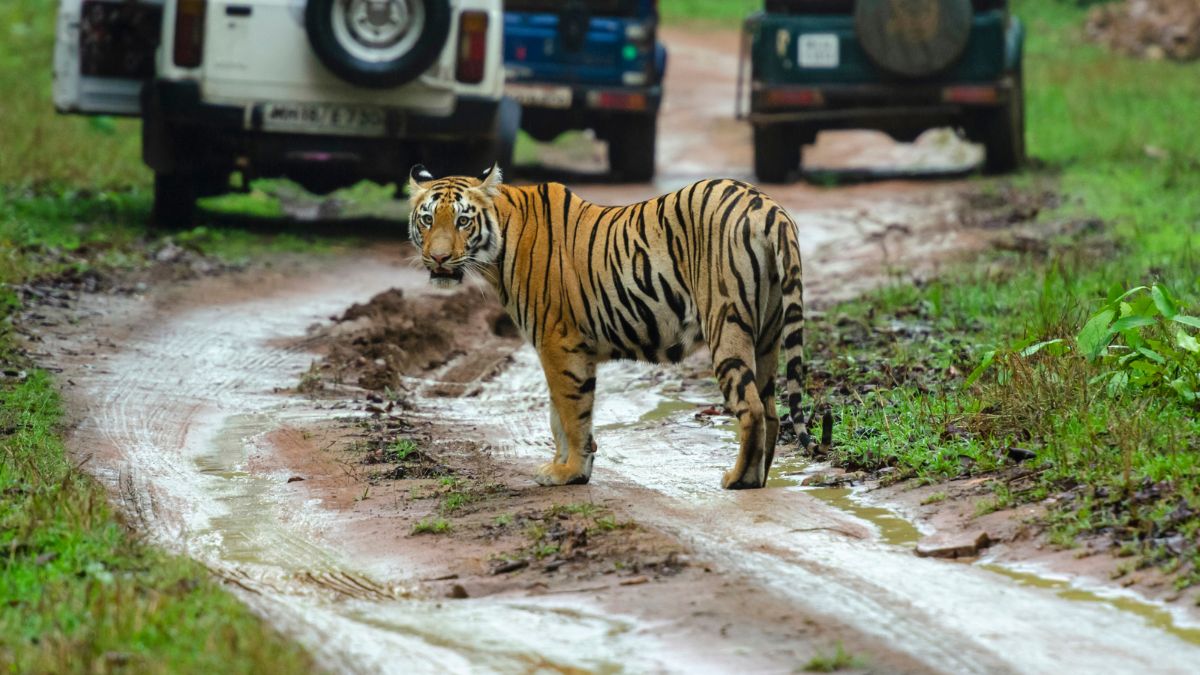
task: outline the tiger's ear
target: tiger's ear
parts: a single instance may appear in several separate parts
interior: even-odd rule
[[[497,162],[493,166],[486,169],[479,175],[480,184],[479,189],[490,197],[496,197],[499,193],[499,189],[502,182],[502,172]]]
[[[426,188],[420,183],[434,180],[435,178],[427,168],[422,164],[416,164],[411,168],[409,178],[409,193],[411,197]]]

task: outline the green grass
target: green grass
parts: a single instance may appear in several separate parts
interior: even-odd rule
[[[740,26],[741,20],[749,14],[762,9],[763,5],[762,0],[663,0],[658,4],[663,21],[669,23],[687,22],[692,23],[699,22],[725,26]]]
[[[412,526],[412,534],[416,535],[423,534],[445,534],[451,532],[453,528],[452,524],[444,518],[436,517],[432,517],[418,521]]]
[[[471,495],[463,492],[453,492],[444,496],[440,506],[442,513],[454,513],[468,504],[474,499]]]
[[[0,384],[0,624],[0,670],[7,672],[106,672],[122,664],[136,672],[224,672],[307,671],[313,667],[305,653],[264,626],[247,608],[213,582],[204,568],[184,558],[169,556],[136,540],[111,512],[104,489],[76,468],[80,458],[69,458],[60,437],[63,409],[53,384],[45,372],[35,370],[23,381]],[[8,367],[15,363],[8,341],[0,342],[0,360]]]
[[[396,440],[388,446],[387,451],[390,461],[401,463],[405,461],[411,456],[418,451],[417,445],[412,439],[406,438],[402,438]]]
[[[831,653],[817,653],[800,669],[805,672],[821,672],[825,673],[851,669],[863,668],[864,664],[863,660],[846,651],[840,641]]]
[[[0,4],[0,91],[4,91],[4,102],[0,106],[0,186],[19,187],[57,188],[84,185],[95,191],[148,184],[150,175],[140,158],[140,124],[135,120],[101,119],[55,115],[50,97],[54,30],[58,4],[56,0],[7,0]]]
[[[1027,357],[1018,354],[1025,346],[1054,338],[1072,346],[1085,322],[1118,290],[1160,282],[1173,290],[1187,314],[1200,315],[1200,136],[1190,124],[1200,92],[1200,65],[1136,61],[1108,53],[1082,38],[1083,12],[1071,3],[1022,0],[1013,5],[1029,26],[1026,67],[1030,150],[1045,169],[1013,178],[1010,185],[982,181],[978,192],[1000,199],[1053,187],[1065,197],[1061,205],[1040,213],[1041,224],[1099,218],[1105,225],[1101,234],[1051,238],[1049,255],[997,253],[986,264],[962,268],[929,285],[904,284],[834,308],[827,319],[832,328],[813,345],[816,382],[845,383],[852,393],[836,403],[842,419],[835,436],[834,461],[859,468],[897,467],[899,474],[930,483],[959,475],[985,475],[1011,466],[1010,447],[1035,452],[1027,477],[998,484],[978,509],[983,512],[1057,496],[1046,524],[1054,541],[1070,546],[1081,535],[1104,535],[1138,553],[1140,565],[1159,564],[1177,573],[1180,585],[1200,582],[1200,458],[1200,411],[1165,387],[1107,391],[1103,377],[1111,365],[1074,350],[1061,354],[1049,349]],[[1002,360],[968,388],[963,379],[993,349]],[[922,331],[893,333],[896,325]]]

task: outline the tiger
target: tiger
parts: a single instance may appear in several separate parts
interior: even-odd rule
[[[774,457],[781,424],[775,401],[779,352],[784,350],[790,419],[800,446],[812,451],[818,447],[801,412],[805,367],[803,351],[804,313],[801,259],[796,225],[784,208],[754,186],[732,179],[705,179],[657,198],[626,206],[603,206],[586,201],[558,182],[514,187],[503,183],[500,166],[494,164],[477,176],[434,177],[423,165],[415,165],[409,173],[409,234],[435,286],[455,287],[468,271],[484,277],[525,339],[536,349],[549,391],[555,457],[536,470],[535,482],[547,486],[588,483],[597,449],[592,430],[598,364],[626,358],[655,363],[677,363],[704,344],[708,346],[714,373],[727,407],[737,419],[739,451],[735,465],[723,474],[722,488],[740,489],[764,487]],[[828,446],[831,422],[825,414],[821,446]]]

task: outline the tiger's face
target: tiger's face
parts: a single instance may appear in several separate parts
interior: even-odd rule
[[[478,177],[454,176],[437,179],[420,164],[410,171],[410,239],[420,248],[422,261],[429,270],[432,284],[444,288],[454,286],[461,282],[466,271],[485,267],[494,261],[500,249],[500,236],[493,199],[500,191],[501,173],[498,166],[487,169]]]

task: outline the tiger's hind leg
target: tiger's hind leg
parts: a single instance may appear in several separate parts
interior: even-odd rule
[[[734,467],[723,475],[722,486],[727,489],[748,489],[764,487],[766,475],[766,443],[768,431],[764,406],[756,379],[754,344],[749,335],[737,329],[731,324],[727,324],[712,348],[714,370],[728,408],[735,414],[739,425],[739,455]]]
[[[764,411],[765,426],[764,449],[764,476],[768,475],[773,462],[780,426],[780,420],[776,403],[776,379],[778,364],[779,344],[778,335],[773,342],[773,347],[766,347],[767,351],[756,354],[756,383]]]
[[[537,483],[546,486],[585,484],[589,481],[596,449],[592,433],[592,414],[594,398],[596,365],[591,357],[577,350],[565,350],[553,345],[543,345],[541,358],[550,393],[551,407],[550,421],[556,448],[555,458],[538,468],[535,478]]]

